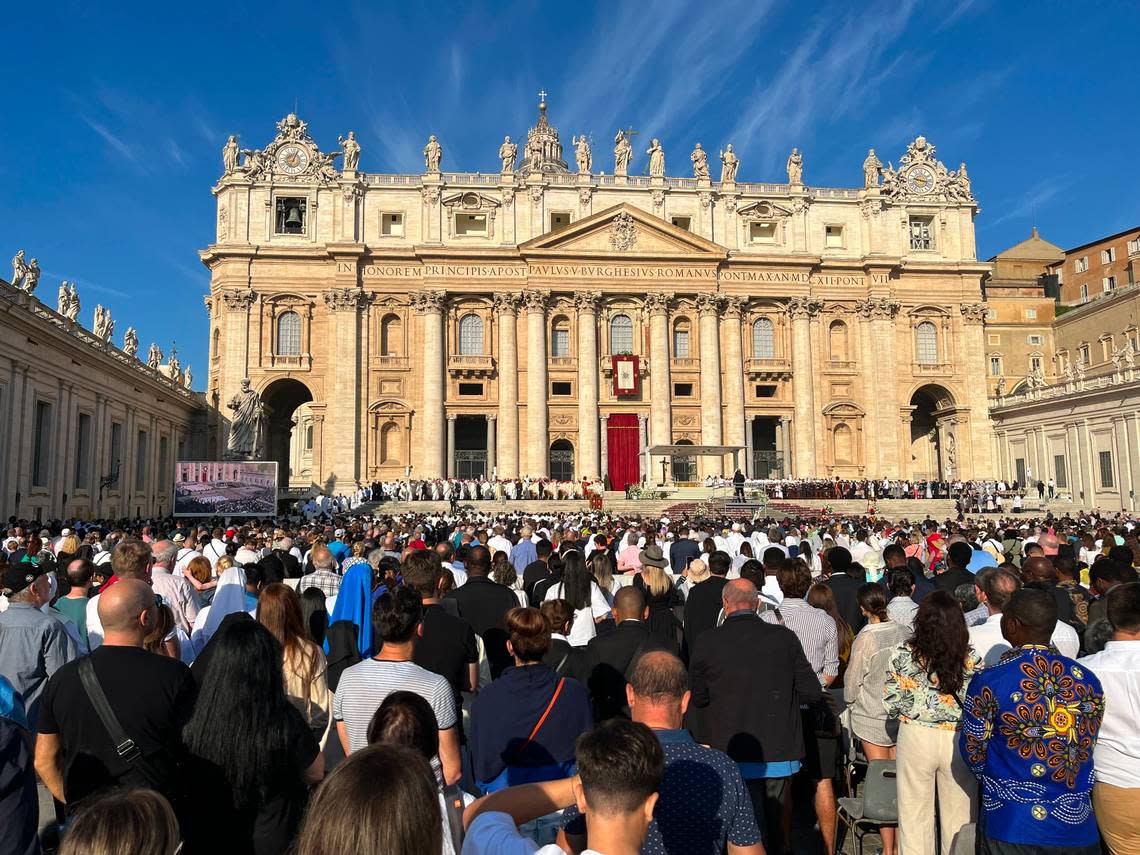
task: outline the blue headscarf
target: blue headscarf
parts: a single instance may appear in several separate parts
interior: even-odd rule
[[[373,570],[369,563],[353,564],[344,575],[329,622],[330,627],[338,621],[349,621],[357,627],[357,647],[362,658],[370,658],[373,654],[372,612],[373,596],[372,588]],[[326,639],[325,652],[328,653],[328,643]]]
[[[25,730],[30,730],[24,707],[23,701],[10,682],[4,677],[0,675],[0,718],[8,719]]]

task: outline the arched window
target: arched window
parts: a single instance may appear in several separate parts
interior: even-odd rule
[[[686,318],[679,318],[674,322],[673,331],[673,358],[690,358],[690,321]]]
[[[299,314],[293,311],[287,311],[278,316],[276,355],[281,356],[301,356],[301,318]]]
[[[459,324],[459,355],[484,355],[484,340],[483,321],[478,315],[471,313],[462,317]]]
[[[567,357],[571,356],[570,343],[570,326],[568,318],[564,316],[557,316],[552,323],[551,346],[551,357]]]
[[[831,323],[828,330],[829,352],[829,357],[832,362],[845,362],[849,360],[848,337],[848,329],[845,323],[837,320]]]
[[[842,423],[835,426],[833,433],[835,462],[838,464],[849,464],[854,462],[853,455],[853,438],[851,430],[848,425]]]
[[[395,423],[387,423],[381,431],[380,453],[381,463],[385,464],[399,462],[400,458],[400,429]]]
[[[552,480],[561,481],[574,481],[574,451],[573,446],[568,440],[560,439],[551,444],[549,451],[549,475]]]
[[[212,347],[211,358],[216,361],[220,355],[219,351],[220,349],[220,329],[215,328],[212,337]]]
[[[381,356],[399,356],[402,349],[402,325],[400,317],[394,314],[389,314],[382,319],[380,333],[381,343]]]
[[[752,329],[753,351],[753,358],[762,359],[774,359],[774,324],[769,318],[759,318],[753,324]]]
[[[624,314],[617,314],[610,321],[610,353],[616,355],[633,352],[633,327],[631,318]]]
[[[933,322],[925,321],[917,325],[915,332],[917,364],[932,365],[938,364],[938,353],[937,328]]]

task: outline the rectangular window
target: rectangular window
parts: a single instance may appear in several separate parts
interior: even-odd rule
[[[1015,478],[1021,487],[1026,485],[1026,467],[1024,458],[1015,458]]]
[[[1109,451],[1099,451],[1098,456],[1101,488],[1113,488],[1115,485],[1112,458],[1112,453]]]
[[[932,223],[932,218],[912,216],[909,220],[909,241],[911,250],[934,250],[934,241]]]
[[[404,217],[403,213],[397,212],[387,212],[381,214],[381,235],[385,236],[400,237],[404,236]]]
[[[483,383],[459,383],[458,386],[459,395],[464,396],[483,396]]]
[[[1001,336],[998,334],[987,334],[987,343],[990,345],[997,345],[1001,343]]]
[[[1089,344],[1079,346],[1078,353],[1080,363],[1087,366],[1091,364],[1091,352]]]
[[[555,381],[551,383],[551,396],[572,396],[572,383],[568,381]]]
[[[674,397],[692,397],[694,387],[692,383],[674,383]]]
[[[36,487],[47,487],[50,479],[50,466],[52,415],[52,403],[37,400],[35,410],[35,426],[32,469],[32,485]]]
[[[1130,255],[1140,254],[1140,238],[1128,241],[1127,246],[1129,256]]]
[[[1036,373],[1039,372],[1043,372],[1043,358],[1040,356],[1031,356],[1029,360],[1030,370]]]
[[[1088,258],[1086,256],[1075,259],[1075,273],[1083,273],[1088,271]]]
[[[169,480],[168,456],[169,452],[169,438],[164,436],[160,438],[159,448],[158,471],[158,480],[160,493],[165,487]]]
[[[569,212],[554,212],[550,214],[550,230],[553,231],[563,228],[569,225],[571,221]]]
[[[1037,308],[1029,308],[1025,310],[1025,318],[1028,320],[1037,320]]]
[[[677,329],[674,332],[674,350],[673,354],[675,358],[687,358],[690,356],[689,337],[689,330]]]
[[[455,215],[454,224],[454,234],[461,237],[468,236],[486,236],[488,232],[487,223],[487,216],[484,214],[473,214],[463,213]]]
[[[307,199],[303,197],[278,197],[276,201],[275,233],[281,235],[302,235],[306,233]]]
[[[751,243],[774,243],[776,239],[776,222],[754,222],[749,225],[749,239]]]
[[[1089,295],[1088,286],[1086,282],[1085,284],[1080,284],[1080,298],[1082,302],[1088,301]]]
[[[986,321],[996,321],[998,318],[998,313],[996,309],[991,308],[986,310]]]
[[[77,430],[75,467],[73,489],[85,489],[88,485],[92,440],[92,415],[85,413],[79,413]]]
[[[831,249],[839,249],[844,247],[844,240],[843,227],[839,225],[829,225],[825,227],[825,247]]]
[[[991,356],[989,364],[990,366],[990,372],[991,376],[1002,376],[1002,360],[1000,356]]]
[[[136,449],[135,490],[138,494],[146,491],[147,473],[148,469],[147,465],[148,437],[146,431],[138,431]]]
[[[123,426],[121,423],[113,422],[111,428],[110,457],[108,461],[108,474],[114,477],[113,483],[117,488],[122,455],[122,440]]]
[[[1039,334],[1031,334],[1027,336],[1027,344],[1035,346],[1040,346],[1043,342],[1043,336]]]
[[[684,216],[676,215],[670,218],[672,225],[687,231],[691,230],[691,216]]]
[[[554,329],[552,335],[552,357],[566,357],[570,356],[570,333],[569,329]]]
[[[755,396],[758,398],[770,398],[775,397],[777,387],[774,385],[755,385]]]
[[[1114,262],[1116,258],[1115,252],[1115,248],[1110,247],[1101,251],[1101,263],[1106,264]]]
[[[1056,488],[1061,489],[1068,489],[1067,478],[1066,459],[1064,455],[1055,455],[1053,459],[1055,484]]]
[[[1104,292],[1109,292],[1116,289],[1116,276],[1108,276],[1102,278],[1102,287]]]

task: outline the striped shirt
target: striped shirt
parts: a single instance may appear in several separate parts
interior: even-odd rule
[[[346,669],[341,676],[333,702],[333,719],[345,722],[349,743],[349,752],[366,747],[368,726],[375,712],[389,695],[397,691],[412,691],[427,700],[435,713],[439,730],[447,730],[457,725],[454,693],[446,679],[409,661],[386,661],[368,659]]]
[[[804,599],[785,597],[779,607],[784,625],[795,633],[811,666],[823,685],[824,676],[837,676],[839,671],[838,634],[835,622],[826,612],[810,605]],[[774,611],[767,611],[761,614],[761,618],[771,623],[779,623]]]
[[[298,592],[302,593],[311,586],[317,588],[328,598],[335,598],[339,593],[342,581],[342,577],[336,573],[321,569],[317,569],[302,577],[297,586]]]

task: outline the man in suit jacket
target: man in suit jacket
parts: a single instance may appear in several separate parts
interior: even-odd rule
[[[598,722],[619,716],[630,717],[626,695],[627,675],[633,672],[634,660],[649,649],[657,649],[658,645],[651,638],[647,624],[648,610],[644,593],[631,585],[618,590],[611,609],[618,627],[611,632],[591,639],[586,650],[589,673],[588,688],[593,702],[595,718]]]
[[[973,573],[966,569],[973,555],[972,547],[964,541],[957,541],[949,546],[946,557],[946,569],[935,576],[934,583],[935,587],[952,595],[958,586],[964,584],[973,585],[975,578]]]
[[[694,533],[691,529],[687,531],[678,532],[678,538],[669,546],[669,563],[672,573],[678,575],[685,570],[691,561],[700,557],[700,546],[693,538]]]
[[[519,605],[519,601],[511,589],[495,582],[488,576],[490,568],[490,551],[482,545],[470,548],[465,566],[468,576],[467,582],[446,595],[446,599],[454,601],[458,606],[459,616],[469,623],[483,639],[493,678],[497,678],[504,668],[514,663],[506,648],[507,636],[505,618],[507,612]]]
[[[731,559],[727,552],[717,550],[710,554],[708,561],[709,578],[690,588],[684,608],[684,647],[682,653],[682,659],[689,661],[696,646],[697,638],[706,631],[716,627],[718,617],[722,607],[722,592],[727,582],[726,575],[731,565]]]
[[[764,834],[765,851],[784,851],[783,806],[792,777],[805,753],[800,706],[820,701],[823,689],[796,636],[789,628],[763,622],[757,614],[759,595],[753,582],[742,578],[725,584],[721,599],[726,616],[724,624],[701,635],[690,668],[691,707],[703,712],[695,722],[697,741],[727,753],[740,767],[752,800],[758,824]]]
[[[853,633],[858,634],[866,622],[858,604],[858,590],[866,581],[866,570],[854,563],[850,551],[843,546],[836,546],[827,551],[827,557],[832,570],[831,576],[824,584],[831,589],[835,599],[837,610],[850,627]]]

